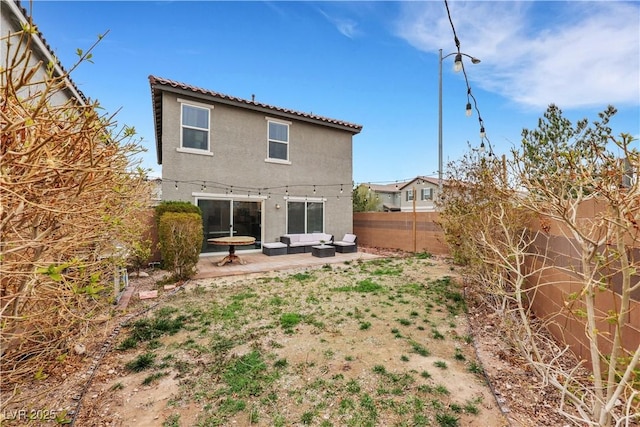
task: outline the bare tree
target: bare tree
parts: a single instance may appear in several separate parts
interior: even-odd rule
[[[109,317],[109,303],[113,302],[111,288],[114,263],[120,263],[130,243],[137,240],[142,230],[136,220],[139,211],[148,207],[149,192],[144,175],[134,158],[142,149],[133,138],[135,131],[129,127],[118,128],[113,116],[102,115],[98,101],[81,102],[63,96],[69,84],[68,74],[58,75],[53,64],[39,62],[32,51],[33,38],[37,31],[32,25],[25,25],[23,30],[2,38],[7,50],[0,72],[1,93],[0,100],[1,135],[0,156],[0,258],[1,374],[3,391],[9,390],[21,379],[46,376],[53,363],[63,359],[75,342],[86,335],[90,321],[103,321]],[[79,51],[79,63],[89,59],[92,48],[87,52]],[[3,405],[11,401],[5,397]]]
[[[575,421],[599,426],[628,425],[639,421],[638,399],[639,395],[637,375],[640,357],[640,347],[626,349],[622,346],[624,333],[628,333],[629,311],[632,292],[640,288],[640,284],[632,280],[639,266],[639,261],[633,258],[631,249],[638,246],[640,215],[640,188],[637,177],[629,177],[629,171],[638,171],[640,166],[638,149],[632,149],[633,138],[626,133],[615,138],[607,124],[616,111],[612,106],[600,114],[600,120],[590,124],[586,119],[578,121],[574,127],[558,108],[551,105],[535,131],[523,130],[523,149],[515,155],[518,174],[527,191],[521,202],[525,208],[557,222],[579,257],[579,266],[565,268],[577,280],[581,289],[571,295],[567,302],[572,314],[584,320],[590,355],[590,368],[593,373],[592,384],[583,384],[578,392],[571,392],[559,375],[548,376],[550,380],[557,381],[565,399],[580,412]],[[613,298],[620,301],[607,313],[598,312],[597,301]],[[596,215],[586,215],[582,212],[587,203],[594,203]],[[605,331],[605,324],[614,326],[611,334]],[[619,407],[622,400],[627,402],[628,406]]]

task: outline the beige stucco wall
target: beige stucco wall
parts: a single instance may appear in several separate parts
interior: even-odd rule
[[[27,18],[21,9],[12,1],[3,0],[1,4],[0,33],[1,40],[0,45],[0,66],[7,69],[14,57],[19,58],[24,54],[26,46],[26,37],[21,44],[18,32],[22,31],[21,25],[27,23]],[[38,70],[30,81],[31,85],[25,85],[18,94],[23,98],[28,98],[43,91],[46,87],[41,84],[36,85],[32,83],[45,81],[47,77],[46,70],[47,65],[54,59],[39,34],[35,34],[32,38],[30,46],[30,55],[27,62],[21,62],[21,69],[13,70],[12,75],[16,77],[22,72],[38,66]],[[75,90],[63,85],[61,90],[53,92],[49,98],[52,105],[62,105],[73,97],[77,98]],[[62,70],[56,66],[54,74],[60,77]],[[12,37],[8,38],[10,33]],[[38,65],[39,61],[43,62]],[[9,62],[7,65],[7,57]]]
[[[402,188],[400,194],[400,203],[401,211],[406,212],[413,212],[414,208],[414,200],[407,200],[407,190],[414,190],[415,208],[416,212],[432,212],[436,210],[435,201],[437,199],[439,190],[438,186],[430,182],[426,182],[418,180]],[[428,200],[421,200],[421,193],[423,188],[430,188],[433,192],[432,199]]]
[[[190,100],[186,96],[163,92],[162,152],[163,200],[181,200],[195,202],[195,197],[222,198],[232,198],[238,200],[262,201],[262,213],[263,217],[262,242],[277,241],[286,231],[286,185],[290,197],[306,197],[310,200],[325,199],[325,231],[340,238],[345,234],[352,231],[352,204],[349,196],[352,179],[352,133],[321,125],[280,117],[272,111],[266,112],[253,111],[215,102],[211,111],[211,156],[180,152],[176,149],[180,144],[180,103],[177,99]],[[289,164],[267,162],[267,117],[289,121]],[[227,193],[231,184],[234,188],[232,196]],[[204,100],[194,100],[201,105]],[[206,191],[201,187],[206,182]],[[278,203],[282,208],[276,209]]]

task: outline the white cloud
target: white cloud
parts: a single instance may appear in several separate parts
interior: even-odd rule
[[[318,10],[329,22],[333,24],[340,33],[347,37],[351,39],[359,34],[358,26],[357,22],[351,19],[329,15],[329,14],[322,10]]]
[[[498,1],[494,2],[448,2],[462,51],[482,59],[482,64],[467,70],[472,84],[501,95],[526,108],[544,109],[551,102],[567,108],[613,105],[639,105],[640,97],[640,8],[637,3],[619,2],[537,2]],[[427,2],[405,3],[397,25],[397,34],[419,50],[436,53],[439,48],[444,48],[444,54],[455,51],[452,30],[443,3]]]

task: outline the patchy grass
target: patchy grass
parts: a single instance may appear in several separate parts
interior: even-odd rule
[[[249,425],[274,426],[306,425],[323,426],[455,426],[462,425],[503,426],[504,420],[480,374],[483,370],[475,358],[471,339],[466,339],[465,302],[448,265],[435,270],[436,263],[427,253],[411,258],[389,258],[292,273],[278,273],[277,277],[202,280],[185,292],[175,294],[158,309],[128,325],[115,353],[134,380],[121,377],[111,386],[111,392],[130,396],[132,389],[144,383],[147,402],[171,383],[171,398],[158,399],[154,412],[162,414],[156,421],[158,426],[191,425],[200,426]],[[150,404],[135,406],[119,399],[125,407],[112,409],[127,414],[128,419],[140,418]],[[198,408],[190,412],[176,408]]]

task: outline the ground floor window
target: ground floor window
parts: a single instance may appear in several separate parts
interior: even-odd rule
[[[324,203],[312,201],[287,201],[287,233],[292,234],[320,232],[324,232]]]

